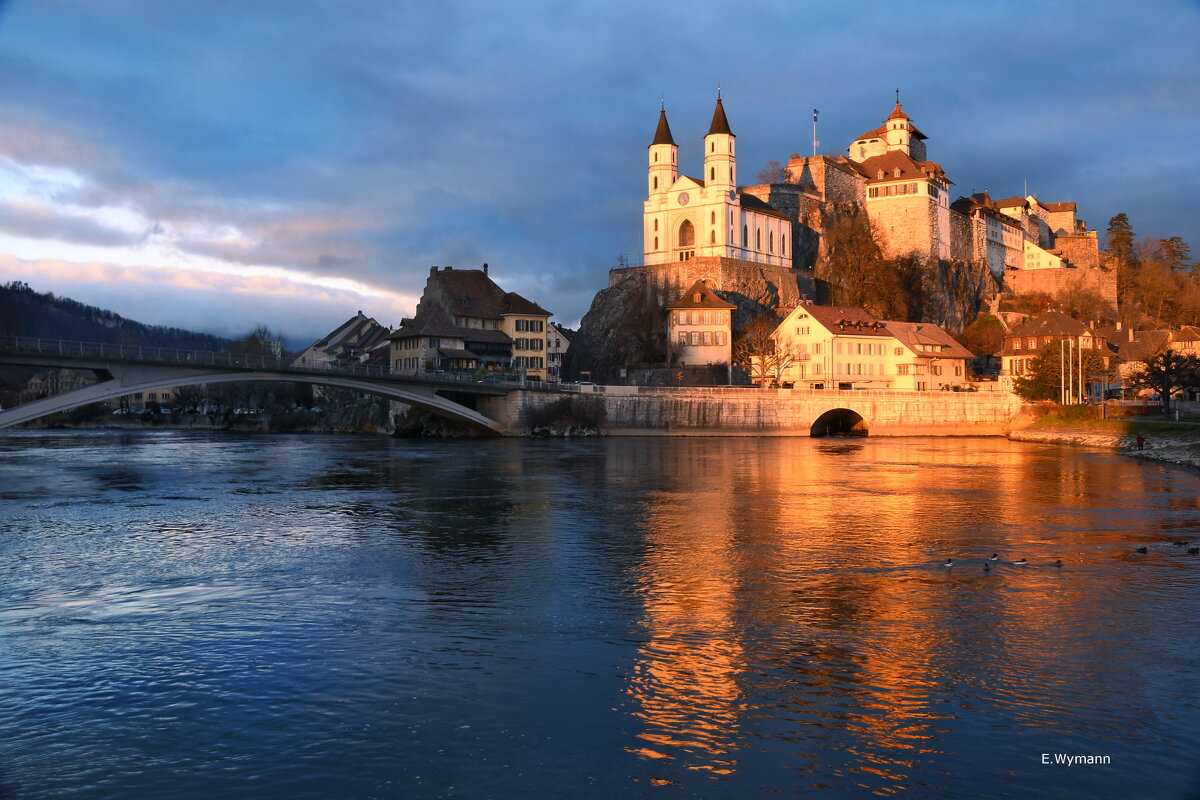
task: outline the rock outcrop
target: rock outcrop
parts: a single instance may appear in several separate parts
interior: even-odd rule
[[[615,381],[621,367],[660,363],[666,360],[664,306],[678,299],[696,280],[706,280],[726,300],[738,306],[732,317],[735,332],[762,314],[798,305],[804,297],[812,297],[813,286],[807,272],[741,260],[713,257],[701,257],[682,262],[618,269],[610,272],[610,286],[597,293],[564,359],[563,373],[566,380],[578,380],[584,370],[590,373],[590,379],[599,382]]]

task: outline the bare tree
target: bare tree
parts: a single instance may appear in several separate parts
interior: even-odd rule
[[[733,343],[733,358],[734,364],[746,370],[754,383],[761,386],[766,385],[777,384],[796,360],[796,354],[789,342],[782,342],[772,335],[777,327],[777,322],[771,315],[763,315],[754,320],[741,331]]]
[[[758,173],[757,178],[759,182],[764,184],[779,183],[786,183],[790,182],[790,174],[785,166],[778,160],[769,160],[766,167]]]

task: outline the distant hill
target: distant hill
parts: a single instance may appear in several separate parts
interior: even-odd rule
[[[8,335],[170,348],[206,350],[220,350],[229,344],[229,340],[211,335],[170,327],[147,325],[123,318],[118,314],[50,293],[37,293],[26,283],[15,281],[0,286],[0,335]]]

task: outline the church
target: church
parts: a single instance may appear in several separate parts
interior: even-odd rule
[[[687,260],[696,257],[723,257],[779,266],[792,267],[793,220],[788,214],[737,188],[736,136],[732,133],[719,92],[710,127],[704,139],[704,164],[702,176],[697,178],[680,173],[678,163],[679,148],[673,138],[667,119],[665,107],[661,108],[655,136],[648,149],[648,197],[644,205],[644,265]]]

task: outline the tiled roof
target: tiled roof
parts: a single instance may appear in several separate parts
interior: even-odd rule
[[[896,339],[908,346],[920,355],[948,358],[974,358],[974,354],[953,338],[949,333],[939,326],[931,323],[918,323],[884,320],[884,324]],[[917,345],[930,345],[941,348],[936,353],[922,352]]]
[[[698,280],[693,286],[684,293],[680,299],[666,306],[667,310],[682,309],[735,309],[737,306],[722,299],[702,280]],[[702,298],[697,302],[694,298],[698,292]]]
[[[1015,197],[1006,198],[1001,200],[995,201],[997,206],[1001,208],[1022,207],[1028,205],[1028,201],[1024,197],[1013,196]]]
[[[1135,331],[1133,341],[1118,339],[1114,344],[1117,349],[1120,360],[1127,362],[1139,362],[1146,361],[1162,350],[1167,348],[1171,342],[1173,332],[1168,330],[1154,330],[1152,331]]]
[[[741,206],[744,209],[791,221],[793,218],[787,214],[771,206],[756,196],[745,192],[739,194]]]
[[[549,312],[518,294],[503,291],[483,270],[456,269],[446,268],[430,272],[426,291],[417,310],[419,314],[423,306],[435,304],[443,305],[451,317],[471,317],[487,319],[498,319],[505,314],[513,313],[550,316]]]
[[[658,122],[654,138],[650,146],[664,144],[675,146],[676,145],[671,133],[665,112],[665,107],[660,112],[660,116]]]
[[[1076,336],[1086,333],[1095,333],[1082,323],[1061,312],[1055,311],[1048,311],[1028,321],[1011,332],[1007,338],[1047,336]]]
[[[718,95],[708,135],[717,134],[727,134],[732,135],[720,96]]]
[[[887,129],[886,125],[882,125],[859,136],[855,141],[866,140],[874,138],[883,138],[886,134]]]
[[[391,340],[417,336],[425,336],[462,338],[462,329],[455,325],[443,309],[438,306],[431,306],[427,309],[423,309],[415,318],[409,318],[402,320],[400,327],[390,334],[387,338]]]
[[[547,311],[531,301],[515,293],[509,292],[504,297],[501,307],[501,314],[516,314],[534,316],[551,316],[551,312]]]
[[[1051,212],[1072,212],[1076,211],[1076,202],[1063,202],[1061,203],[1047,203],[1043,205]]]
[[[836,334],[843,334],[892,337],[883,323],[862,309],[846,307],[824,306],[805,303],[799,307],[827,329]]]
[[[945,180],[945,175],[939,163],[929,161],[917,163],[908,155],[899,150],[896,150],[868,158],[857,164],[857,169],[870,182],[920,179],[925,180],[934,177]],[[898,177],[895,172],[897,168],[901,171]],[[879,177],[880,170],[884,174]]]

